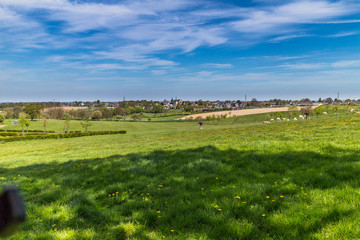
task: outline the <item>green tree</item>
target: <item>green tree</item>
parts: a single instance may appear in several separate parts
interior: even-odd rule
[[[92,125],[89,119],[84,120],[86,121],[80,122],[80,123],[85,132],[87,132],[88,128]]]
[[[18,106],[15,106],[13,109],[13,117],[17,119],[18,117],[19,119],[19,115],[22,111],[23,113],[23,111],[22,107]]]
[[[5,108],[7,109],[3,109],[5,110],[3,111],[5,119],[9,119],[13,116],[13,112],[11,108]]]
[[[65,121],[64,122],[63,135],[65,132],[69,133],[69,130],[71,118],[70,114],[66,113],[64,116]]]
[[[144,115],[140,114],[135,113],[131,115],[131,117],[134,121],[141,120],[143,116]]]
[[[82,110],[75,112],[77,113],[77,117],[83,120],[90,118],[89,117],[89,112],[86,110]]]
[[[105,117],[107,121],[110,117],[111,119],[112,114],[113,114],[111,110],[105,107],[101,109],[102,117]]]
[[[193,112],[194,110],[194,106],[190,105],[189,105],[185,107],[184,108],[185,112]]]
[[[46,134],[47,130],[46,132],[46,128],[49,116],[45,113],[44,115],[43,113],[42,119],[44,130],[44,134]]]
[[[25,126],[28,133],[28,128],[30,125],[30,121],[25,114],[23,114],[20,116],[19,123],[22,128],[22,134],[24,134],[24,127],[25,129]]]
[[[101,120],[99,119],[103,116],[101,111],[99,110],[94,111],[91,115],[91,118],[95,120]]]
[[[309,106],[301,108],[301,111],[302,113],[305,117],[305,119],[310,119],[310,114],[314,113],[313,112],[313,108],[312,110],[311,106]]]
[[[3,113],[0,113],[0,124],[3,124],[4,123],[5,117]]]
[[[23,109],[24,112],[30,117],[31,121],[35,120],[33,119],[39,116],[41,111],[43,108],[43,106],[38,103],[29,103],[31,104],[27,104]]]
[[[25,124],[27,133],[28,133],[28,129],[30,125],[31,121],[27,118],[25,118]]]
[[[317,117],[318,119],[318,117],[321,113],[322,112],[322,108],[320,107],[318,107],[314,109],[315,113]]]

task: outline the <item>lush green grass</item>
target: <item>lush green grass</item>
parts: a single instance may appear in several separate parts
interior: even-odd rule
[[[234,239],[356,239],[360,234],[360,214],[359,145],[360,117],[341,115],[337,117],[332,115],[308,120],[261,124],[263,116],[256,116],[255,124],[241,118],[226,119],[214,124],[206,122],[203,130],[199,130],[197,122],[94,122],[91,130],[128,130],[126,135],[97,136],[56,140],[41,140],[1,144],[0,167],[0,183],[2,187],[11,184],[19,185],[27,205],[28,220],[12,239]],[[58,121],[49,121],[48,130],[62,131],[62,123]],[[31,129],[41,129],[41,121],[31,124]],[[72,130],[80,130],[80,123],[72,121]]]

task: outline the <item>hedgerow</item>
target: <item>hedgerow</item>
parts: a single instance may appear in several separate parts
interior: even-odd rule
[[[126,130],[123,130],[119,131],[94,131],[82,132],[76,131],[63,134],[48,133],[46,134],[39,132],[39,134],[34,134],[34,130],[33,133],[27,133],[23,135],[16,135],[19,133],[10,132],[4,133],[0,133],[0,141],[6,142],[21,141],[29,140],[50,139],[54,139],[69,138],[78,137],[89,136],[100,135],[121,134],[126,134]]]

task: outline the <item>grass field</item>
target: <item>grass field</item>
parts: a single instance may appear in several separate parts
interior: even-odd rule
[[[0,187],[14,184],[21,188],[27,207],[28,219],[13,239],[260,239],[357,239],[360,235],[360,178],[360,155],[359,148],[360,118],[352,115],[340,114],[336,116],[332,114],[308,120],[261,124],[266,116],[247,116],[222,120],[218,123],[205,122],[204,129],[200,130],[197,122],[113,122],[109,121],[93,122],[92,130],[128,130],[126,135],[96,136],[56,140],[38,140],[0,144]],[[62,131],[62,121],[49,121],[48,130]],[[81,130],[79,122],[71,121],[71,130]],[[30,124],[30,129],[41,129],[41,121]]]

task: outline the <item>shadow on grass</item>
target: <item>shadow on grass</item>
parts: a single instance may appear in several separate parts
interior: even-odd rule
[[[8,169],[0,169],[0,174],[8,180],[0,182],[2,186],[10,183],[9,179],[21,187],[28,209],[28,221],[14,238],[55,239],[124,239],[131,237],[142,239],[172,238],[177,239],[258,239],[263,238],[290,239],[302,239],[309,238],[326,227],[352,215],[351,211],[336,204],[320,206],[313,202],[312,192],[327,195],[326,191],[348,187],[360,188],[359,174],[360,170],[356,165],[359,154],[328,146],[325,150],[326,154],[311,152],[286,152],[262,154],[256,151],[220,150],[212,146],[194,149],[170,151],[159,151],[143,154],[118,155],[104,158],[70,161],[63,163],[40,164]]]

